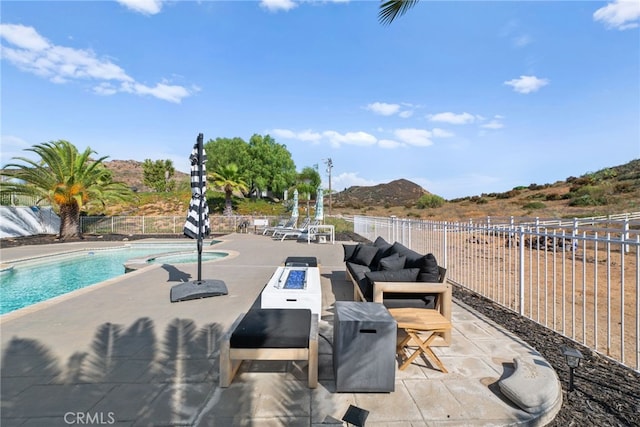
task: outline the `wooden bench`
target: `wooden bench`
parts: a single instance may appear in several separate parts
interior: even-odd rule
[[[246,313],[239,316],[222,338],[220,354],[220,387],[224,388],[229,387],[243,360],[306,360],[308,364],[308,388],[316,388],[318,380],[318,314],[312,314],[309,309],[262,309],[254,306]]]

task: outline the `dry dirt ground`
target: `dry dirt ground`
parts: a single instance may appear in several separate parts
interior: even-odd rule
[[[605,427],[614,426],[640,426],[640,373],[623,366],[584,347],[534,322],[503,308],[488,300],[462,288],[454,287],[453,295],[455,299],[463,302],[515,334],[537,350],[555,369],[563,386],[563,406],[549,426],[558,427],[574,426],[578,427],[591,426]],[[580,366],[575,372],[574,387],[573,392],[568,392],[569,371],[560,350],[562,344],[578,348],[585,357]],[[0,239],[0,248],[31,244],[46,244],[60,242],[52,236],[31,236],[23,238]],[[167,238],[172,236],[148,236],[104,235],[100,236],[84,235],[84,241],[99,240],[134,240],[139,238],[160,237]],[[340,240],[363,239],[351,233],[335,237]]]

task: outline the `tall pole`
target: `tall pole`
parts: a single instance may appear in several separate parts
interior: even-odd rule
[[[199,227],[198,231],[197,248],[197,282],[199,285],[202,280],[202,261],[201,261],[203,245],[203,219],[202,212],[204,207],[203,180],[202,160],[203,154],[203,134],[201,133],[197,137],[198,167],[199,193],[200,193],[198,214],[199,216],[198,223]]]
[[[329,187],[329,216],[331,216],[332,212],[332,181],[331,177],[333,164],[331,157],[326,160],[327,169],[326,170],[328,174],[329,182],[328,189]]]

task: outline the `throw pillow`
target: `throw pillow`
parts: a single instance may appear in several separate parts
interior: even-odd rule
[[[351,259],[352,262],[362,265],[369,266],[378,252],[378,248],[371,245],[359,244],[357,249],[355,253]]]
[[[420,270],[417,268],[413,268],[411,269],[404,269],[391,271],[391,270],[374,271],[365,273],[365,275],[370,281],[375,282],[377,281],[382,282],[415,282],[418,276]]]
[[[352,258],[356,251],[359,245],[355,244],[350,245],[344,244],[343,243],[344,256],[344,260],[342,261],[348,261]]]
[[[374,246],[381,248],[387,248],[385,247],[390,246],[392,245],[385,240],[385,239],[380,236],[379,235],[373,243]]]
[[[400,270],[404,268],[406,258],[405,256],[401,256],[397,254],[394,254],[383,258],[380,260],[380,264],[381,270],[389,270],[391,271]]]
[[[420,264],[420,275],[418,280],[425,282],[439,282],[439,270],[436,258],[433,254],[430,253],[422,257]]]

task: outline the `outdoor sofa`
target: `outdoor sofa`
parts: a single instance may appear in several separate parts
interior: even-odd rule
[[[354,301],[379,302],[390,308],[414,307],[439,310],[444,317],[451,321],[452,301],[452,289],[450,284],[446,282],[446,269],[439,266],[433,254],[420,254],[397,242],[389,243],[379,236],[372,244],[359,243],[351,245],[343,244],[347,279],[353,283]],[[434,342],[435,346],[450,345],[451,332],[442,333],[443,339]]]

